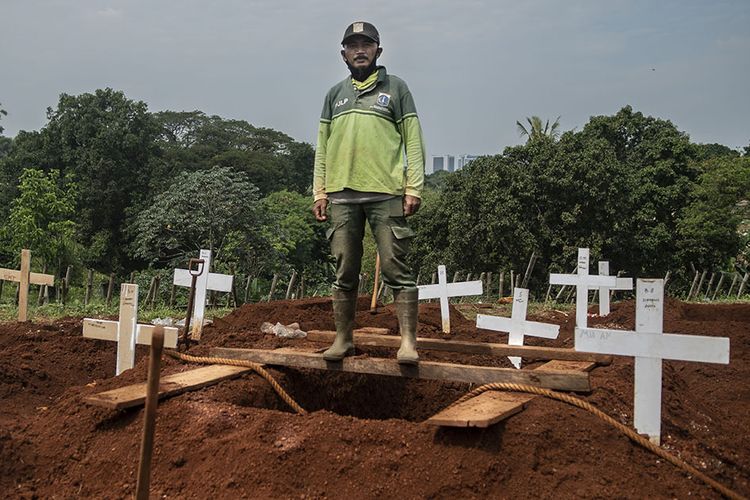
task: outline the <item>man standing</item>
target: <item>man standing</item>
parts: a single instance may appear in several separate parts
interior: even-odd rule
[[[336,361],[354,353],[353,329],[362,256],[365,220],[369,223],[376,241],[380,257],[384,283],[393,290],[402,343],[397,355],[398,363],[417,364],[416,337],[418,313],[418,292],[412,271],[405,261],[410,241],[414,234],[404,218],[418,211],[424,178],[424,150],[421,130],[412,96],[405,82],[397,77],[387,74],[385,67],[376,65],[381,52],[379,33],[371,23],[357,21],[348,26],[343,37],[341,54],[352,75],[331,89],[326,96],[320,121],[313,179],[314,204],[313,211],[318,221],[328,220],[326,213],[330,202],[331,228],[327,231],[332,253],[336,259],[336,279],[332,290],[336,338],[333,344],[324,354],[325,360]]]

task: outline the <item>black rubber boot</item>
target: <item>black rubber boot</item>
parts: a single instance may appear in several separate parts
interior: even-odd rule
[[[357,301],[357,290],[349,292],[333,289],[332,295],[333,303],[334,320],[336,328],[336,337],[331,347],[323,353],[324,359],[328,361],[341,361],[344,357],[353,355],[355,351],[353,340],[353,330]]]
[[[401,345],[397,355],[397,362],[401,364],[417,365],[419,360],[416,348],[417,345],[416,338],[418,319],[418,289],[394,290],[394,302],[396,306],[396,312],[399,324],[401,339]]]

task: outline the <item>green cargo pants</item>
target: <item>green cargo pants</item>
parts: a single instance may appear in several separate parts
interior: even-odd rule
[[[381,261],[381,270],[384,284],[395,290],[408,289],[416,287],[412,271],[406,262],[410,242],[414,234],[413,230],[409,227],[403,213],[403,203],[402,196],[383,201],[360,204],[330,204],[331,226],[326,233],[331,244],[331,251],[336,260],[336,280],[333,287],[343,291],[352,291],[358,289],[363,251],[363,240],[365,232],[365,220],[369,223],[376,242]]]

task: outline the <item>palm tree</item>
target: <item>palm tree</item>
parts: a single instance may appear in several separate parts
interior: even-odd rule
[[[555,140],[560,136],[559,123],[560,117],[559,115],[550,127],[549,119],[542,125],[542,120],[538,116],[526,117],[529,126],[528,130],[520,121],[516,122],[520,136],[527,136],[527,142],[542,139],[550,139]]]

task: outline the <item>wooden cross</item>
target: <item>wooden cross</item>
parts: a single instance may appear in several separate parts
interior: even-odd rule
[[[662,359],[728,364],[730,343],[728,338],[690,335],[663,334],[663,279],[638,279],[637,283],[636,306],[636,331],[587,328],[575,328],[575,351],[609,354],[635,357],[634,382],[634,425],[637,431],[648,435],[649,439],[656,444],[660,444],[660,435],[662,388]]]
[[[599,315],[604,316],[610,314],[610,290],[633,290],[633,285],[632,278],[622,278],[616,277],[616,283],[615,287],[611,288],[604,286],[599,286]],[[609,276],[609,261],[598,261],[598,266],[599,276]]]
[[[559,331],[559,326],[526,320],[529,290],[522,288],[514,288],[514,294],[511,318],[486,315],[477,315],[476,326],[479,328],[505,332],[509,332],[508,345],[522,346],[525,335],[554,339],[558,337]],[[521,369],[521,356],[508,356],[508,358],[517,369]]]
[[[138,284],[121,284],[120,306],[119,321],[113,321],[85,318],[83,324],[83,337],[117,342],[116,376],[134,366],[136,344],[150,345],[155,325],[137,324],[138,296]],[[173,327],[164,327],[164,343],[166,347],[176,348],[177,344],[178,329]]]
[[[576,326],[584,328],[587,326],[588,298],[588,293],[589,289],[594,288],[605,287],[614,288],[617,284],[615,276],[605,276],[589,275],[589,248],[578,248],[578,254],[577,273],[568,275],[554,273],[550,274],[550,284],[569,285],[576,287]]]
[[[419,300],[423,300],[435,298],[439,298],[441,307],[442,329],[445,334],[450,333],[450,317],[448,303],[449,297],[453,297],[473,295],[480,295],[483,293],[481,280],[453,283],[447,284],[446,267],[443,265],[438,265],[438,283],[431,285],[423,285],[418,287],[419,291]]]
[[[30,272],[31,258],[31,251],[24,248],[21,252],[21,259],[20,270],[15,270],[0,268],[0,280],[19,282],[18,319],[19,322],[25,322],[27,319],[29,284],[53,286],[54,282],[54,276],[50,275]]]
[[[208,272],[211,262],[211,250],[201,249],[199,258],[204,261],[203,268],[204,271],[197,277],[194,304],[193,314],[191,318],[191,332],[190,339],[196,341],[200,340],[204,319],[207,290],[223,292],[232,292],[233,276],[229,275],[217,274]],[[175,269],[173,280],[174,285],[186,287],[191,287],[192,277],[188,269]]]

